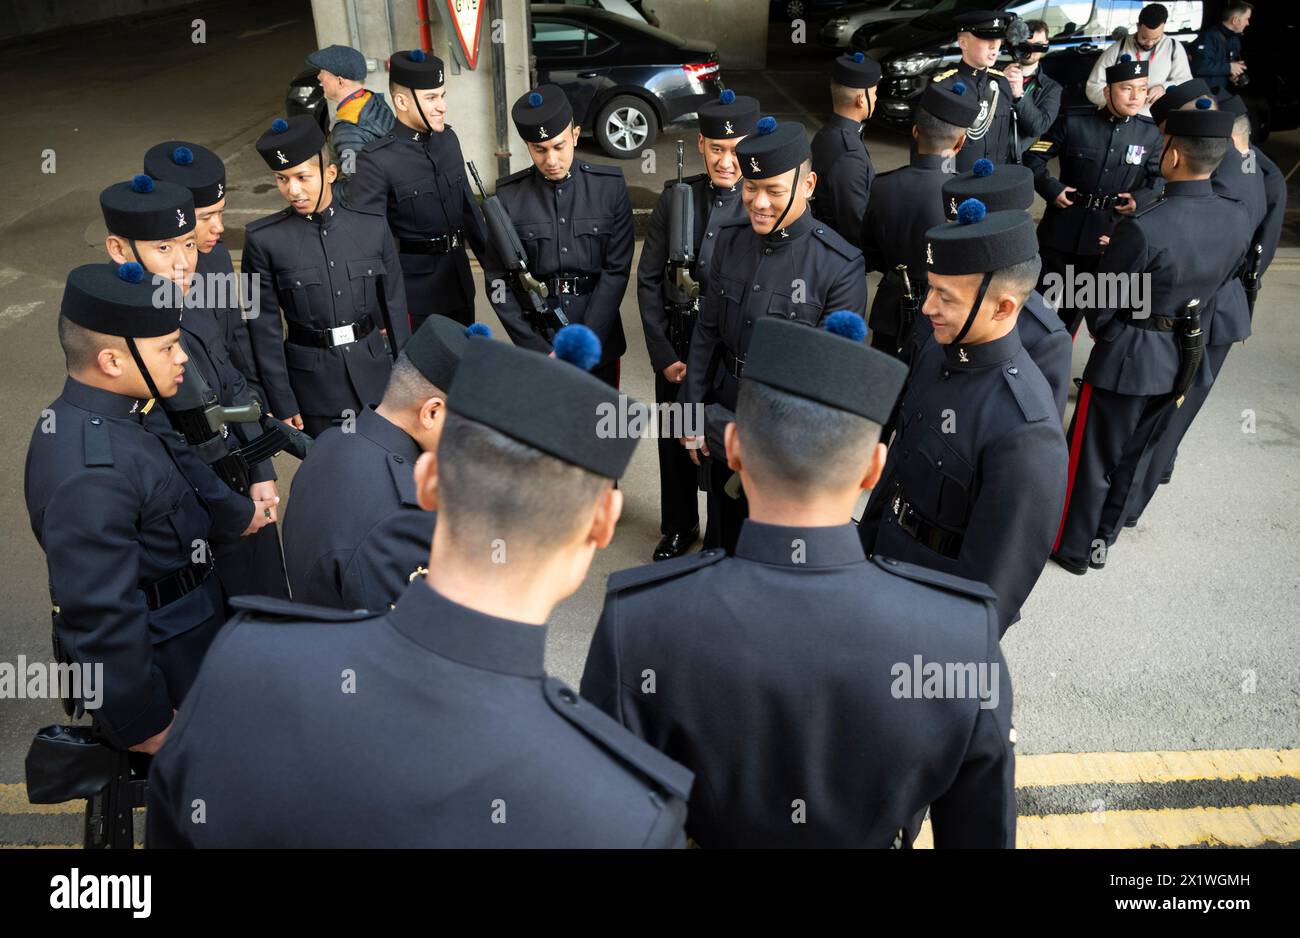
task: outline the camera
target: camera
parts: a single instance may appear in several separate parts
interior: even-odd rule
[[[1233,82],[1238,89],[1245,88],[1250,82],[1249,72],[1243,71]],[[1229,59],[1230,62],[1237,62],[1242,61],[1240,55],[1236,53],[1231,53]]]
[[[1032,55],[1036,53],[1045,53],[1050,50],[1050,45],[1046,43],[1033,43],[1029,42],[1031,34],[1025,20],[1015,16],[1008,25],[1004,40],[1003,53],[1012,59],[1015,64],[1023,66],[1028,64]]]

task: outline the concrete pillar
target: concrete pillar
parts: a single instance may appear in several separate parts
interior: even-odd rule
[[[728,69],[760,69],[765,67],[769,17],[769,0],[649,0],[648,4],[660,21],[660,28],[684,38],[705,39],[716,42],[724,83]]]
[[[527,0],[499,0],[500,20],[493,24],[488,8],[484,13],[477,68],[472,71],[461,65],[452,50],[454,40],[437,13],[438,0],[429,0],[432,52],[445,62],[448,97],[448,122],[454,127],[467,160],[473,160],[490,190],[498,175],[496,101],[500,96],[506,103],[504,136],[509,155],[510,172],[529,164],[528,156],[509,123],[508,106],[529,89]],[[393,51],[414,48],[421,44],[417,0],[312,0],[318,44],[322,47],[334,43],[349,45],[364,53],[371,68],[365,85],[373,91],[388,92],[387,60]],[[504,57],[505,87],[498,88],[494,75],[495,56]]]

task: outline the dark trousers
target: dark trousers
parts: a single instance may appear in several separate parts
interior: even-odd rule
[[[473,281],[467,286],[462,282],[463,273],[457,277],[455,266],[468,263],[455,253],[446,255],[424,255],[399,253],[407,302],[407,309],[412,333],[430,316],[436,314],[448,317],[468,327],[475,321]]]
[[[1068,432],[1069,454],[1066,498],[1054,552],[1072,561],[1104,560],[1096,554],[1102,544],[1114,543],[1102,533],[1103,517],[1108,519],[1111,534],[1133,486],[1142,457],[1164,418],[1171,402],[1167,395],[1151,397],[1120,394],[1095,387],[1084,382]]]
[[[1057,298],[1049,294],[1048,276],[1053,275],[1059,277],[1063,285],[1063,292],[1059,299],[1058,314],[1069,331],[1073,340],[1084,317],[1084,309],[1069,306],[1070,290],[1067,273],[1095,274],[1098,267],[1101,254],[1082,255],[1059,251],[1053,248],[1040,246],[1040,256],[1043,263],[1037,290],[1049,300]],[[1073,271],[1067,271],[1068,266]]]
[[[342,424],[343,417],[338,417],[304,414],[300,414],[303,424],[303,432],[314,438],[318,436],[323,432],[333,426],[338,426]]]
[[[742,492],[739,498],[731,498],[723,489],[734,473],[723,461],[713,457],[708,457],[708,519],[704,542],[704,549],[723,549],[729,554],[734,553],[741,527],[748,513],[747,500]]]
[[[216,572],[226,596],[257,595],[288,599],[289,593],[280,543],[276,524],[268,524],[257,532],[234,542],[214,545]],[[235,611],[227,609],[227,615],[233,615]]]
[[[658,459],[660,484],[661,534],[686,534],[699,525],[698,500],[698,469],[678,439],[661,437],[658,441]],[[655,377],[656,403],[672,403],[676,401],[681,385],[668,382],[660,371]]]
[[[1171,475],[1181,441],[1205,402],[1231,348],[1231,343],[1207,346],[1205,361],[1179,407],[1171,409],[1166,421],[1161,427],[1139,472],[1139,479],[1132,492],[1119,523],[1123,524],[1127,520],[1136,521],[1143,513],[1165,476]]]
[[[591,370],[591,374],[612,387],[618,390],[621,374],[620,370],[621,360],[616,358],[608,362],[598,365]]]

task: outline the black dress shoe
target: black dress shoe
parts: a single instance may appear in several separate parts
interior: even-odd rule
[[[1129,519],[1125,521],[1123,527],[1128,528],[1135,528],[1138,523],[1138,519],[1134,518],[1135,519]]]
[[[1085,562],[1074,561],[1057,553],[1052,553],[1049,558],[1055,563],[1074,575],[1082,576],[1089,570],[1089,564]]]
[[[1090,569],[1100,570],[1104,568],[1106,562],[1105,559],[1098,561],[1093,560],[1090,558],[1087,565]]]
[[[698,526],[685,533],[676,533],[664,535],[658,543],[654,551],[652,560],[656,562],[669,559],[683,555],[692,547],[699,536],[699,530]]]

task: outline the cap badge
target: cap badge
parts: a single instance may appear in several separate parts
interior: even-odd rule
[[[1134,63],[1133,73],[1135,76],[1140,74],[1141,68],[1141,62],[1139,61]]]
[[[761,172],[759,165],[756,158],[750,157],[750,163],[751,171],[756,172]]]
[[[969,363],[969,358],[965,349],[963,348],[958,348],[959,356],[959,362],[964,363]]]
[[[933,265],[934,261],[932,251],[932,243],[927,242],[926,253],[926,258],[927,264]]]
[[[442,69],[438,70],[438,76],[437,81],[440,85],[444,82]]]
[[[724,133],[728,135],[734,134],[734,129],[732,124],[729,120],[724,122]]]
[[[545,140],[543,139],[548,139],[549,136],[544,127],[544,126],[539,125],[539,138]]]
[[[286,164],[289,162],[287,158],[281,150],[276,150],[275,153],[276,157],[277,157],[282,165]]]
[[[223,196],[224,192],[224,183],[219,182],[217,190],[217,198],[219,199]]]
[[[186,219],[184,214],[181,209],[177,209],[176,214],[177,214],[178,228],[184,228],[186,224]]]
[[[951,215],[955,217],[957,213],[957,205],[954,197],[950,197],[950,204],[949,211]]]

